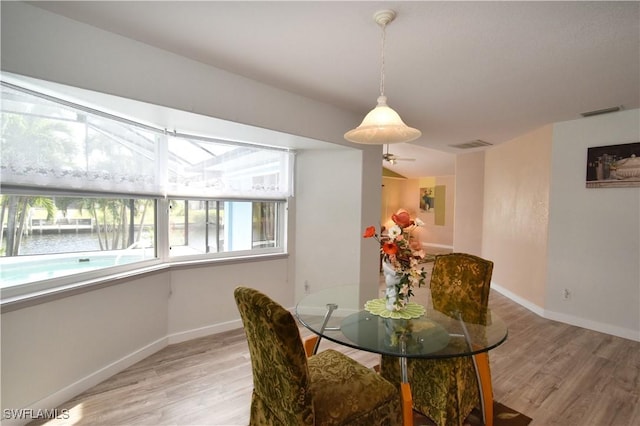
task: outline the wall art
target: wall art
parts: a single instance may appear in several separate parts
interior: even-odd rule
[[[640,187],[640,142],[605,146],[593,147],[588,148],[587,153],[586,188],[621,187]]]

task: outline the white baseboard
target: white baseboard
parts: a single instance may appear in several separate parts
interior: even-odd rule
[[[640,342],[640,333],[637,331],[615,326],[570,315],[547,310],[544,317],[553,320],[572,325],[595,331],[623,338]]]
[[[541,317],[575,326],[635,341],[640,341],[640,332],[633,330],[619,327],[566,314],[552,311],[542,308],[498,285],[492,282],[490,287],[499,293],[522,306]]]
[[[235,329],[243,327],[240,319],[229,321],[223,323],[207,326],[191,330],[170,334],[167,336],[168,344],[172,344],[179,343],[197,338],[203,337]]]
[[[22,409],[22,413],[28,417],[30,412],[36,413],[43,407],[57,407],[79,394],[94,386],[149,356],[167,346],[168,342],[167,337],[163,337],[107,365],[48,396],[30,404]],[[6,419],[3,412],[2,426],[20,426],[26,424],[33,419],[27,418],[22,419],[16,418]]]
[[[522,306],[536,314],[541,317],[545,317],[545,312],[544,308],[540,307],[525,299],[519,296],[507,289],[491,281],[491,289],[495,290],[499,293]]]
[[[177,333],[170,334],[151,343],[140,349],[135,351],[84,377],[56,392],[21,409],[22,415],[28,417],[23,419],[15,418],[2,418],[2,426],[22,426],[30,422],[29,413],[36,413],[43,407],[57,407],[76,396],[158,351],[170,344],[178,343],[193,339],[236,329],[242,327],[242,323],[239,319],[222,323]]]
[[[431,243],[427,243],[423,242],[422,245],[424,247],[434,247],[446,249],[453,250],[453,246],[449,245],[439,244]]]

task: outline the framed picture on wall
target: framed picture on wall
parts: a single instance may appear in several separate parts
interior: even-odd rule
[[[445,210],[446,202],[446,185],[436,185],[434,186],[420,188],[420,201],[419,199],[420,211],[423,213],[434,213],[434,225],[445,226],[446,208]]]
[[[619,187],[640,187],[640,142],[605,146],[593,147],[588,148],[587,153],[586,184],[586,188]]]
[[[424,187],[420,189],[420,201],[419,199],[420,210],[423,212],[433,212],[435,208],[435,187]]]

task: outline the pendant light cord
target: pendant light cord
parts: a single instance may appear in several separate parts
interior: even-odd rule
[[[385,49],[386,29],[386,22],[381,24],[382,29],[381,46],[381,68],[380,91],[380,96],[384,96],[384,92],[385,70],[385,57],[384,53]]]
[[[344,138],[351,142],[356,143],[374,145],[387,145],[387,157],[392,157],[389,153],[389,149],[388,145],[392,143],[409,142],[416,139],[421,136],[421,131],[407,126],[402,120],[398,113],[387,104],[387,100],[384,94],[385,88],[385,56],[386,26],[394,20],[396,16],[396,12],[391,9],[377,11],[373,16],[375,23],[382,28],[381,47],[380,87],[380,93],[375,107],[367,113],[361,124],[357,127],[345,133]]]

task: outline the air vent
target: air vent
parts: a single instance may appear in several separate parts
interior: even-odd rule
[[[490,143],[479,139],[476,140],[464,143],[453,145],[449,145],[452,147],[462,149],[468,149],[481,147],[490,146],[494,145]]]
[[[617,112],[623,109],[623,105],[619,106],[608,108],[597,110],[586,112],[579,114],[583,117],[587,117],[604,114],[615,112]]]

